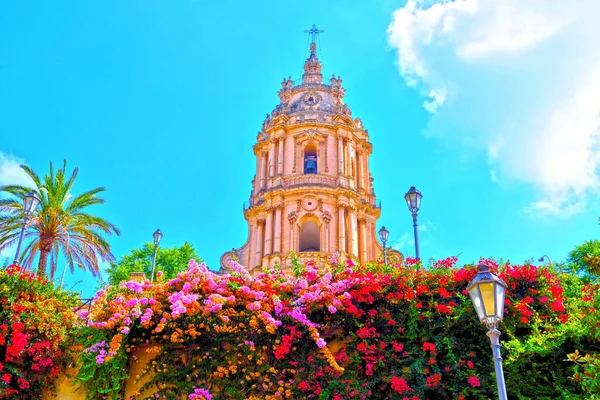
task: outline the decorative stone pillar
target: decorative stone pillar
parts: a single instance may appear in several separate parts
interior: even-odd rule
[[[275,211],[275,217],[274,238],[273,253],[281,253],[281,217],[282,207],[281,205],[277,205]]]
[[[268,173],[267,177],[270,178],[274,176],[275,175],[274,170],[275,166],[275,141],[271,141],[268,153]]]
[[[367,223],[364,217],[359,220],[359,246],[360,258],[361,262],[365,262],[368,260],[367,249]]]
[[[358,176],[358,180],[357,185],[359,189],[364,189],[365,185],[364,184],[364,153],[362,152],[357,152],[357,156]]]
[[[327,211],[325,211],[323,215],[323,219],[325,227],[324,234],[324,246],[322,246],[324,252],[330,252],[330,228],[331,214]]]
[[[351,163],[350,140],[346,140],[345,147],[345,175],[348,177],[352,176],[351,175]]]
[[[263,249],[263,228],[264,220],[257,220],[255,242],[254,249],[255,247],[255,256],[254,261],[252,267],[262,265]]]
[[[261,188],[265,187],[267,179],[268,179],[268,167],[267,163],[268,163],[267,157],[267,153],[263,152],[261,152],[262,161],[261,176]]]
[[[258,193],[262,186],[261,175],[261,167],[262,161],[259,153],[256,157],[256,167],[255,180],[254,184],[255,194]]]
[[[347,252],[355,256],[359,256],[357,235],[358,231],[357,222],[356,210],[353,206],[349,210],[349,222],[348,237],[349,237],[348,244],[349,248]]]
[[[289,233],[290,241],[290,252],[293,251],[297,252],[297,248],[296,231],[297,231],[296,227],[297,215],[295,211],[293,211],[288,214],[289,227],[290,231]]]
[[[273,233],[272,229],[273,225],[273,212],[272,208],[268,208],[267,213],[265,225],[264,254],[266,256],[272,254],[272,246],[273,244],[272,239]]]
[[[277,175],[283,175],[283,170],[284,150],[284,139],[279,137],[278,142],[278,158],[277,171]]]
[[[340,252],[347,252],[346,245],[346,212],[345,207],[340,205],[338,208],[338,222],[339,220],[338,228],[338,232],[339,244],[338,248]]]
[[[339,136],[338,139],[338,174],[340,175],[344,175],[344,141],[343,137]]]

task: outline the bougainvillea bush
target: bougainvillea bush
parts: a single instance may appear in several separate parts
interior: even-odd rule
[[[78,378],[89,398],[121,399],[136,349],[147,349],[154,357],[143,372],[130,379],[149,380],[134,398],[245,399],[480,399],[497,398],[490,343],[477,319],[465,289],[476,273],[475,265],[457,267],[455,256],[420,270],[413,259],[401,265],[386,266],[379,264],[356,265],[351,260],[296,264],[288,274],[276,270],[252,277],[239,265],[232,262],[230,275],[216,275],[192,260],[187,270],[168,282],[125,282],[98,292],[91,311],[80,314],[88,326],[80,333],[84,344]],[[490,260],[483,260],[508,283],[505,318],[501,326],[505,372],[510,399],[585,399],[590,397],[572,377],[577,364],[567,361],[568,354],[588,348],[592,342],[581,322],[580,309],[594,298],[586,297],[583,283],[574,275],[565,280],[544,266],[497,264]]]
[[[39,399],[43,390],[51,390],[55,380],[68,357],[66,351],[70,343],[69,339],[75,327],[76,318],[72,308],[77,304],[76,296],[72,293],[55,290],[53,284],[27,271],[21,269],[15,264],[4,270],[0,270],[0,399]]]

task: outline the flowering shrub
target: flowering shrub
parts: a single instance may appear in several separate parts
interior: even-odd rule
[[[278,398],[361,399],[484,399],[497,397],[489,339],[477,319],[465,289],[477,272],[474,266],[457,267],[455,257],[437,262],[429,268],[417,270],[415,261],[408,258],[405,265],[388,266],[379,264],[355,265],[350,259],[345,263],[295,264],[291,276],[276,270],[252,277],[239,265],[233,262],[231,275],[215,275],[202,264],[191,261],[187,270],[168,282],[125,282],[98,292],[90,312],[79,313],[88,323],[80,336],[84,343],[78,380],[85,386],[88,399],[124,399],[124,383],[136,349],[145,348],[155,357],[134,380],[147,383],[133,398],[202,399],[274,399]],[[508,283],[505,318],[502,324],[507,390],[515,398],[586,398],[576,381],[569,379],[575,365],[565,361],[567,354],[589,343],[579,319],[569,316],[579,312],[581,296],[564,297],[581,290],[581,282],[572,277],[565,282],[549,269],[530,265],[498,265],[490,260],[483,260]]]
[[[58,376],[60,366],[66,359],[66,345],[70,342],[66,340],[74,329],[75,315],[72,309],[77,302],[73,294],[57,291],[46,280],[20,268],[16,265],[11,265],[5,270],[0,271],[0,399],[39,399],[42,391],[51,388],[54,380]]]

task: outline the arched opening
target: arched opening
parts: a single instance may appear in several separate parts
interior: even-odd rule
[[[309,144],[304,150],[304,174],[314,174],[318,173],[317,162],[317,147],[313,144]]]
[[[320,251],[320,232],[319,227],[316,222],[312,221],[307,221],[302,224],[300,229],[299,240],[299,252],[312,251]]]

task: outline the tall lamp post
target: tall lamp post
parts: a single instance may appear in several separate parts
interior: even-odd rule
[[[504,281],[492,273],[487,265],[481,263],[478,267],[478,273],[467,287],[470,296],[481,323],[488,327],[487,336],[490,338],[496,375],[497,386],[498,388],[499,400],[507,400],[500,348],[500,344],[499,337],[501,333],[497,328],[498,324],[503,320],[505,292],[507,285]]]
[[[405,199],[408,207],[412,214],[413,220],[414,234],[415,248],[415,252],[417,261],[420,260],[418,234],[417,214],[419,210],[422,194],[412,185],[409,190],[405,195]]]
[[[383,245],[383,255],[384,265],[387,265],[386,243],[387,243],[389,235],[389,231],[384,227],[386,226],[382,226],[382,228],[378,232]]]
[[[21,248],[27,223],[34,210],[36,209],[40,202],[40,200],[37,196],[35,192],[31,191],[30,193],[24,196],[23,201],[23,223],[15,255],[14,264],[18,264],[19,259],[19,255]]]
[[[546,255],[544,255],[537,260],[541,263],[544,262],[544,258],[547,258],[548,260],[548,262],[552,268],[553,264],[553,263],[551,259],[548,255],[544,254]]]
[[[151,281],[154,281],[154,273],[156,261],[157,252],[158,246],[163,236],[159,228],[153,233],[154,245],[154,249],[152,265],[151,277]]]

